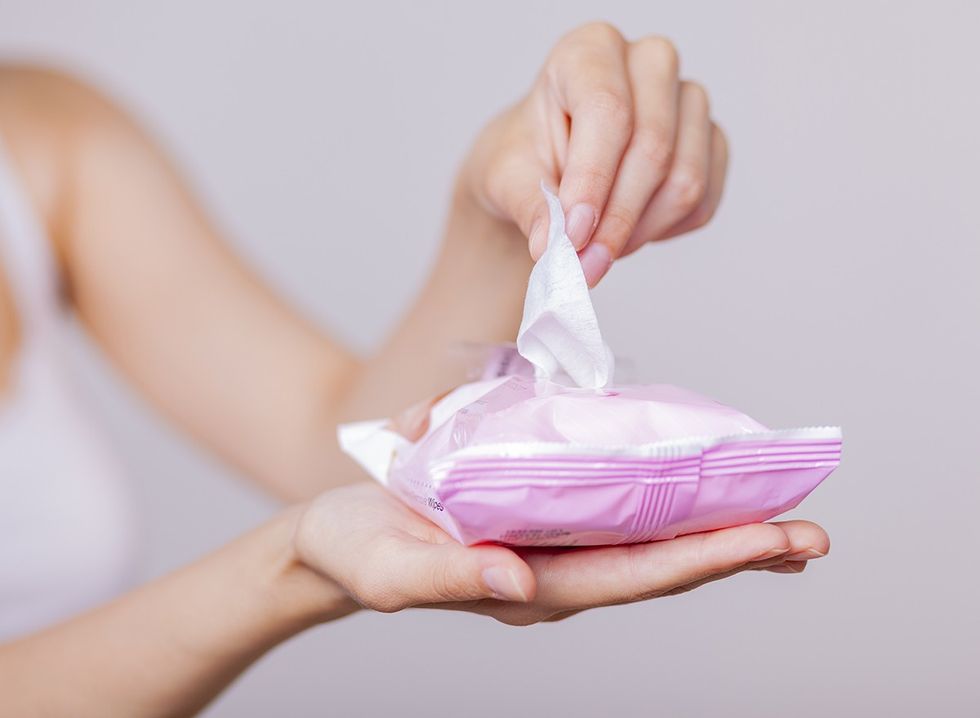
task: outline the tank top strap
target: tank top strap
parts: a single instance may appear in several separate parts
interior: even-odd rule
[[[0,265],[17,308],[23,334],[27,339],[42,332],[56,321],[59,314],[58,284],[56,266],[49,242],[34,210],[31,206],[1,137],[0,138]]]

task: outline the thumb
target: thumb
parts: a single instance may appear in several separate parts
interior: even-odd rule
[[[536,590],[535,577],[529,566],[513,552],[503,547],[490,545],[467,547],[457,543],[433,544],[419,542],[412,550],[415,556],[403,556],[399,565],[412,574],[405,577],[403,585],[406,591],[405,599],[412,605],[475,600],[491,598],[507,601],[526,602],[532,599]]]
[[[487,183],[487,194],[492,205],[516,225],[528,239],[530,255],[536,262],[546,249],[549,225],[548,208],[540,188],[543,180],[555,190],[557,186],[557,178],[530,158],[518,156],[506,158],[492,173]]]

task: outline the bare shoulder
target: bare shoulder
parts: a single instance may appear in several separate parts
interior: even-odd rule
[[[38,129],[48,131],[69,129],[74,123],[107,119],[118,112],[109,100],[91,84],[76,76],[60,70],[40,66],[0,64],[0,122],[10,122],[15,123],[19,120],[30,120]]]
[[[0,138],[16,173],[43,224],[48,228],[50,237],[58,250],[60,220],[67,202],[65,196],[72,160],[81,140],[100,128],[118,126],[125,117],[106,96],[89,83],[69,73],[39,66],[0,64]]]

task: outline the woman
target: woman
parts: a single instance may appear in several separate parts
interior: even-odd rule
[[[721,198],[727,155],[725,139],[710,118],[703,89],[678,79],[678,58],[669,42],[653,37],[630,43],[608,25],[593,23],[559,41],[527,96],[491,123],[478,138],[458,177],[440,255],[425,289],[384,348],[368,360],[359,359],[288,310],[228,251],[157,148],[113,104],[71,79],[36,70],[7,67],[0,72],[0,132],[6,147],[0,175],[0,442],[0,629],[9,640],[0,647],[0,712],[4,715],[182,715],[196,712],[264,651],[302,630],[364,608],[387,612],[419,606],[478,612],[515,625],[558,619],[588,608],[677,593],[749,568],[795,573],[828,550],[828,536],[814,524],[798,521],[745,526],[651,544],[561,551],[462,546],[369,482],[340,456],[332,435],[340,420],[379,415],[446,389],[461,379],[445,348],[462,340],[497,342],[515,337],[528,270],[543,249],[548,223],[538,183],[556,185],[590,285],[599,281],[613,262],[647,243],[696,229],[709,219]],[[265,525],[196,563],[94,608],[120,589],[127,567],[128,512],[111,457],[65,384],[56,339],[69,306],[123,374],[158,408],[210,449],[270,491],[294,504]],[[398,420],[406,435],[418,436],[427,421],[428,403]]]

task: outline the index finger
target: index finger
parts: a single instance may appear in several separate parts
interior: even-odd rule
[[[626,62],[626,45],[621,35],[611,26],[599,23],[575,31],[560,45],[549,69],[550,78],[559,103],[570,119],[567,157],[559,187],[559,198],[566,209],[566,225],[569,238],[576,249],[582,249],[590,238],[606,205],[624,152],[632,135],[633,123],[633,103]]]

